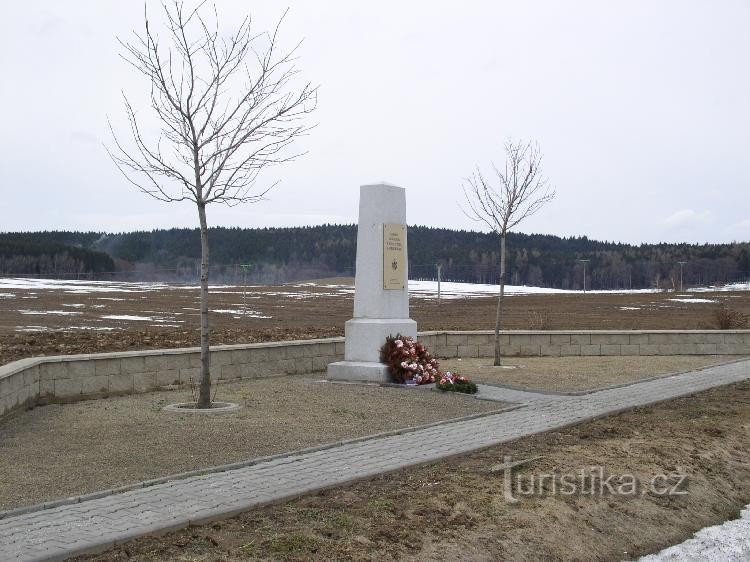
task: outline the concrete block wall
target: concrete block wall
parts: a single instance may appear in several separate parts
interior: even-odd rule
[[[695,330],[671,331],[517,331],[500,333],[502,355],[511,356],[550,356],[699,355],[750,355],[750,330],[710,331]],[[494,333],[490,331],[453,332],[430,332],[419,335],[438,358],[466,357],[489,357],[494,355]]]
[[[148,392],[171,385],[188,384],[191,379],[197,383],[200,376],[200,355],[197,348],[184,349],[154,350],[34,358],[17,361],[0,367],[0,418],[17,409],[50,402],[70,402],[90,398]],[[288,374],[300,374],[324,371],[329,363],[343,359],[344,352],[344,338],[220,346],[213,346],[211,356],[211,374],[214,381],[228,381]]]
[[[152,391],[166,386],[187,384],[191,379],[197,382],[200,374],[200,356],[197,348],[190,348],[34,358],[20,360],[0,367],[0,418],[18,409],[44,403],[73,401],[104,396],[138,393]],[[642,355],[686,355],[701,354],[750,355],[750,330],[724,331],[532,331],[502,332],[501,339],[503,354],[515,356]],[[327,364],[344,358],[344,338],[325,339],[219,346],[212,347],[211,372],[216,381],[228,381],[287,374],[301,374],[326,371]],[[419,337],[437,358],[466,357],[491,357],[494,353],[494,337],[491,331],[422,332]]]

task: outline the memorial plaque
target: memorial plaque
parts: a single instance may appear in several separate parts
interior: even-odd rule
[[[383,224],[383,288],[387,290],[402,290],[406,288],[407,279],[406,236],[406,226],[402,224]]]

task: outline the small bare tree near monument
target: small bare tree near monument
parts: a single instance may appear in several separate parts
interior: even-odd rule
[[[273,185],[260,188],[255,183],[263,168],[290,161],[299,155],[286,150],[294,140],[309,131],[303,120],[316,106],[317,88],[299,79],[295,61],[299,43],[289,51],[279,52],[277,37],[282,18],[271,34],[251,31],[251,17],[245,17],[230,36],[220,29],[216,9],[201,2],[193,9],[186,9],[181,1],[163,4],[167,39],[163,44],[145,13],[145,31],[131,42],[119,41],[123,49],[122,58],[150,81],[150,115],[158,124],[158,131],[152,135],[152,123],[141,119],[123,92],[123,98],[133,144],[127,148],[109,124],[115,145],[108,152],[119,169],[131,183],[148,195],[165,202],[189,201],[196,205],[201,241],[200,297],[201,371],[197,408],[211,408],[208,299],[209,251],[206,206],[212,203],[231,205],[260,201]]]
[[[508,232],[528,217],[534,214],[555,197],[555,191],[549,185],[548,179],[542,175],[542,155],[537,143],[520,141],[516,142],[510,140],[505,143],[506,162],[503,169],[498,169],[493,162],[492,167],[495,178],[491,181],[485,177],[478,166],[475,171],[464,183],[463,190],[468,208],[463,210],[470,219],[483,223],[499,235],[500,249],[500,270],[499,283],[500,289],[497,303],[494,342],[494,366],[500,366],[502,361],[500,342],[500,336],[505,288],[506,264],[506,240]]]

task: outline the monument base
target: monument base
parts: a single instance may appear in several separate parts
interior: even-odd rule
[[[417,325],[415,321],[410,319],[388,318],[355,318],[345,322],[345,361],[380,363],[380,349],[385,343],[387,337],[399,335],[417,337]]]
[[[386,337],[399,335],[417,337],[417,325],[414,320],[393,318],[386,319],[354,318],[345,323],[345,360],[329,364],[327,375],[330,380],[337,380],[383,382],[390,382],[390,375],[387,366],[380,362],[380,349],[385,343]]]
[[[327,376],[328,380],[359,382],[376,382],[380,383],[391,382],[390,374],[387,366],[381,363],[349,361],[341,361],[328,364]]]

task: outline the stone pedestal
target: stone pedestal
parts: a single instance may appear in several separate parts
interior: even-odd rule
[[[328,379],[336,380],[388,382],[390,378],[386,366],[379,361],[379,352],[387,336],[400,334],[417,337],[417,323],[409,318],[406,232],[403,228],[403,240],[396,240],[395,244],[403,244],[403,252],[395,251],[388,238],[389,231],[398,231],[398,225],[406,225],[405,190],[399,187],[383,184],[361,186],[358,227],[354,308],[354,317],[345,323],[345,361],[328,364]],[[388,262],[384,265],[384,251]]]

